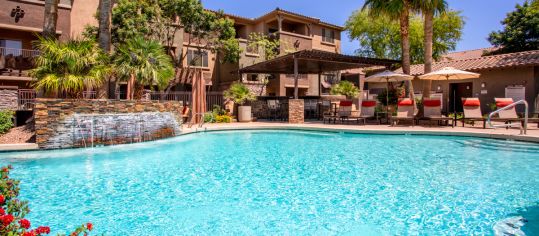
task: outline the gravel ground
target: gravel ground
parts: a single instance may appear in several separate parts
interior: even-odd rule
[[[0,144],[4,144],[25,143],[31,143],[35,142],[35,135],[33,130],[30,125],[26,125],[24,126],[16,127],[11,129],[11,130],[4,134],[0,135]]]

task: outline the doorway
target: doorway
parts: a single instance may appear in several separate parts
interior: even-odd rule
[[[473,97],[473,84],[472,82],[468,82],[466,83],[452,83],[450,84],[449,97],[449,106],[448,108],[449,112],[454,112],[456,109],[456,112],[463,112],[463,108],[461,100],[461,98]]]

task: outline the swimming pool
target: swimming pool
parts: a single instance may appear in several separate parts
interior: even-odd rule
[[[21,180],[21,197],[30,201],[31,212],[28,217],[34,225],[49,225],[53,231],[65,231],[75,228],[78,224],[91,221],[97,233],[112,235],[237,234],[241,235],[278,234],[349,234],[376,235],[415,234],[453,235],[494,234],[494,228],[515,217],[523,216],[529,221],[522,229],[529,235],[536,234],[539,206],[539,145],[519,142],[465,137],[410,135],[383,135],[296,131],[259,130],[198,133],[154,142],[89,149],[8,153],[0,153],[0,164],[13,164],[12,177]]]

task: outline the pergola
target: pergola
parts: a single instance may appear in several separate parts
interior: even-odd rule
[[[318,74],[319,84],[321,83],[321,74],[325,72],[338,71],[375,66],[383,66],[387,68],[398,62],[394,60],[380,59],[346,55],[318,50],[303,50],[297,52],[285,55],[249,66],[243,68],[239,70],[240,74],[248,73],[259,74],[294,74],[294,98],[298,100],[298,84],[299,74]]]

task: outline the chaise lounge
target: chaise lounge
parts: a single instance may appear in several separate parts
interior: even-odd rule
[[[441,101],[438,99],[424,99],[423,104],[424,112],[423,117],[419,117],[417,121],[419,125],[419,121],[423,120],[432,121],[437,121],[439,126],[443,122],[447,123],[448,125],[450,121],[453,128],[454,126],[453,118],[442,115],[441,110]]]
[[[397,115],[395,116],[390,117],[390,120],[391,126],[398,125],[398,122],[404,120],[408,121],[408,120],[412,122],[412,126],[414,126],[415,121],[414,108],[414,104],[411,98],[404,98],[399,101],[397,105]]]

